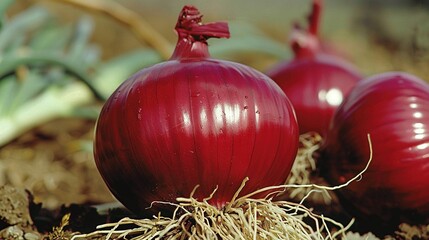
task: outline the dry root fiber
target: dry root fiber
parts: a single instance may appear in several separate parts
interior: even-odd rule
[[[207,202],[215,193],[206,199],[199,201],[193,197],[193,192],[189,198],[178,198],[176,203],[162,203],[177,207],[172,217],[155,216],[151,219],[135,219],[125,218],[118,222],[98,226],[98,230],[92,233],[72,236],[72,239],[130,239],[134,240],[155,239],[191,239],[196,240],[229,239],[233,240],[238,239],[274,239],[318,240],[331,239],[347,239],[346,233],[353,221],[346,226],[322,215],[316,214],[302,204],[286,201],[273,201],[274,196],[289,188],[310,188],[309,195],[315,190],[327,191],[333,190],[347,186],[350,182],[359,180],[367,169],[372,159],[372,145],[368,135],[369,146],[371,155],[367,165],[361,172],[343,185],[332,187],[320,186],[313,184],[276,186],[264,188],[242,197],[237,197],[248,179],[245,179],[230,203],[221,209],[212,206]],[[256,199],[251,198],[262,192],[271,192],[264,199]]]
[[[335,202],[335,195],[321,189],[317,189],[305,187],[299,187],[312,184],[325,185],[327,184],[322,177],[319,176],[317,171],[316,164],[317,159],[316,158],[317,153],[322,143],[323,139],[317,132],[311,132],[300,135],[300,144],[295,161],[285,185],[292,185],[297,186],[286,189],[285,193],[281,195],[280,199],[291,199],[296,201],[300,201],[305,198],[308,197],[307,201],[321,205],[328,205],[332,203],[333,198]],[[313,195],[308,193],[313,192]]]
[[[312,178],[312,174],[316,169],[316,162],[314,158],[314,154],[320,147],[322,141],[322,137],[319,134],[312,132],[300,135],[299,142],[300,140],[300,146],[293,166],[290,174],[287,180],[286,184],[305,184],[303,185],[314,183],[311,179]],[[308,193],[300,190],[302,189],[294,189],[289,192],[290,197],[294,198],[298,196],[301,198]]]
[[[273,201],[269,198],[263,199],[252,199],[252,194],[239,198],[235,198],[221,210],[207,203],[207,199],[198,201],[192,197],[177,199],[178,204],[166,203],[176,206],[175,214],[170,218],[156,216],[152,219],[135,219],[125,218],[116,223],[100,225],[99,230],[89,234],[75,236],[71,239],[87,239],[91,238],[116,239],[181,239],[247,239],[283,239],[310,240],[343,238],[348,227],[322,215],[313,214],[311,210],[300,204],[284,201]],[[275,190],[279,187],[273,188],[258,191]],[[335,233],[329,231],[333,228],[338,229]]]

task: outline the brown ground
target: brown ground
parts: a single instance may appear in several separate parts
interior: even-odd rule
[[[69,120],[57,120],[33,130],[5,147],[0,152],[0,202],[0,238],[15,239],[10,235],[22,235],[26,239],[34,239],[29,234],[34,234],[38,231],[42,233],[51,231],[53,226],[57,226],[65,213],[74,212],[71,220],[76,222],[78,230],[88,231],[94,229],[95,224],[103,222],[95,209],[88,206],[95,204],[110,202],[114,200],[97,171],[92,156],[91,143],[93,125],[93,121]]]

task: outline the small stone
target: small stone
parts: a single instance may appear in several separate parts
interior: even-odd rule
[[[0,239],[21,239],[23,240],[24,231],[18,227],[16,226],[11,226],[6,228],[1,231],[0,232]]]
[[[27,240],[40,240],[41,238],[41,236],[40,235],[36,233],[29,232],[24,234],[24,239]]]

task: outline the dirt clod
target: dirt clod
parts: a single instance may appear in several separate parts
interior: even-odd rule
[[[33,225],[29,210],[29,201],[32,197],[30,193],[25,190],[17,189],[7,185],[0,187],[0,217],[1,225],[5,226],[9,226],[18,225],[22,227],[28,227]]]
[[[23,189],[19,189],[8,185],[0,186],[0,239],[9,239],[32,240],[36,240],[41,239],[41,236],[36,230],[33,223],[30,212],[30,205],[32,202],[32,195],[27,191]]]

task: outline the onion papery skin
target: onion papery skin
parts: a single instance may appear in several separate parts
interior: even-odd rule
[[[207,201],[220,209],[231,200],[245,178],[250,178],[239,196],[250,193],[263,187],[282,184],[288,176],[297,152],[299,132],[296,119],[292,105],[284,93],[274,82],[261,72],[242,64],[209,58],[206,41],[192,39],[179,34],[179,41],[171,60],[143,69],[124,82],[105,103],[98,119],[95,135],[94,152],[95,160],[100,173],[115,197],[136,214],[143,214],[153,201],[176,202],[176,197],[188,197],[194,188],[199,185],[193,197],[201,200],[208,197],[217,189],[214,195]]]
[[[352,88],[362,77],[352,65],[341,59],[334,56],[321,53],[309,58],[295,59],[289,62],[280,63],[266,74],[277,83],[286,94],[292,103],[296,114],[301,135],[308,132],[316,132],[324,136],[328,130],[330,122],[335,111]]]
[[[359,82],[342,104],[336,111],[332,124],[321,152],[321,157],[319,161],[321,173],[332,186],[342,184],[363,170],[370,157],[367,135],[369,133],[373,149],[373,157],[369,167],[360,180],[352,183],[338,192],[346,209],[369,225],[373,224],[380,230],[390,231],[400,223],[405,222],[420,224],[429,222],[429,93],[429,87],[427,83],[413,75],[402,72],[389,72],[370,77]]]

